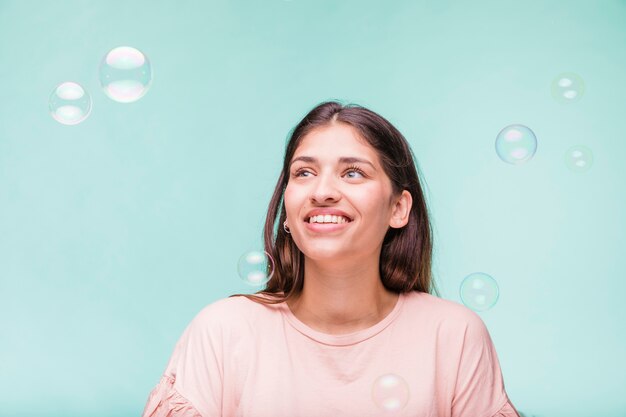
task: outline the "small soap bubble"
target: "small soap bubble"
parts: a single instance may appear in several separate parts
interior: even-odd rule
[[[578,145],[568,149],[565,154],[565,163],[568,168],[569,169],[574,172],[580,172],[580,173],[588,171],[591,167],[593,163],[593,155],[592,150],[582,145]]]
[[[145,95],[149,88],[152,80],[152,71],[150,61],[142,52],[135,48],[127,46],[121,46],[113,49],[107,53],[101,61],[99,70],[101,87],[108,97],[117,102],[124,103],[128,103],[136,101]]]
[[[497,283],[494,278],[487,274],[480,272],[476,272],[465,277],[461,284],[460,290],[460,294],[463,304],[475,311],[486,311],[495,305],[499,296],[499,289]]]
[[[245,253],[239,258],[238,265],[238,273],[241,279],[248,284],[254,286],[265,285],[272,277],[274,270],[274,262],[270,254],[265,251],[259,251],[253,250]]]
[[[513,124],[502,129],[497,136],[495,144],[497,154],[502,161],[512,164],[521,164],[526,162],[534,156],[537,148],[537,140],[535,135],[531,129],[523,125],[517,124]]]
[[[409,390],[408,385],[403,378],[395,374],[390,373],[378,377],[374,383],[372,391],[372,397],[375,404],[381,409],[390,412],[398,411],[405,407],[409,399]]]
[[[558,101],[564,103],[578,101],[584,93],[585,89],[585,84],[582,78],[577,74],[569,72],[559,74],[552,82],[551,89],[553,98]]]
[[[92,104],[91,97],[85,89],[80,84],[73,82],[63,82],[52,91],[49,100],[49,110],[53,118],[60,123],[66,125],[75,125],[86,119],[90,115]]]

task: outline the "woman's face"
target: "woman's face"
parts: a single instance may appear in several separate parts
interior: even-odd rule
[[[379,256],[383,239],[389,227],[400,227],[407,223],[394,218],[397,198],[392,200],[392,183],[384,172],[376,151],[364,140],[359,137],[357,131],[349,125],[340,123],[315,129],[303,138],[290,162],[289,178],[284,197],[288,226],[295,243],[307,258],[326,259],[353,257],[357,259],[367,255]],[[324,215],[323,221],[331,220],[338,223],[317,223],[323,219],[317,216],[314,223],[310,222],[311,212]],[[333,213],[345,215],[347,219],[332,217]],[[410,210],[410,194],[404,190],[408,197]]]

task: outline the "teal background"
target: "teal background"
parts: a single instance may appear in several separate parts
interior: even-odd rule
[[[287,134],[313,106],[330,98],[360,104],[388,118],[409,140],[424,176],[435,234],[434,273],[443,297],[460,303],[459,286],[465,275],[479,271],[493,275],[500,287],[500,300],[491,310],[479,313],[488,327],[497,349],[509,398],[528,417],[626,417],[625,194],[626,1],[437,1],[291,0],[46,2],[0,0],[0,416],[138,416],[185,326],[202,307],[231,293],[256,291],[238,278],[236,264],[242,252],[261,247],[265,211],[279,173]],[[109,100],[100,89],[97,66],[108,50],[125,44],[142,50],[153,64],[153,85],[141,100],[126,105]],[[92,114],[78,126],[60,125],[48,113],[48,99],[54,88],[65,80],[81,83],[93,97]],[[517,166],[503,163],[495,153],[495,137],[502,128],[515,122],[531,127],[538,139],[538,151],[530,162]],[[580,101],[563,104],[551,97],[550,83],[561,72],[575,72],[585,80],[586,90]],[[593,150],[594,164],[587,173],[575,173],[565,168],[564,151],[579,143]]]

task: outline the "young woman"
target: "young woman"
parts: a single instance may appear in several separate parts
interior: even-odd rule
[[[497,354],[488,331],[479,316],[465,306],[439,297],[431,278],[431,231],[426,203],[411,150],[403,135],[383,117],[361,106],[325,102],[312,109],[294,129],[287,144],[283,168],[268,209],[264,232],[265,250],[271,255],[275,269],[265,289],[254,294],[236,294],[208,305],[193,319],[180,338],[160,382],[150,394],[143,417],[362,417],[388,415],[407,417],[518,417],[505,391]]]

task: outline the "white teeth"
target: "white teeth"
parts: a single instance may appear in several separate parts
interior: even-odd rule
[[[339,223],[337,224],[347,223],[348,221],[349,220],[342,216],[330,215],[319,215],[317,216],[311,216],[309,220],[309,223]]]

